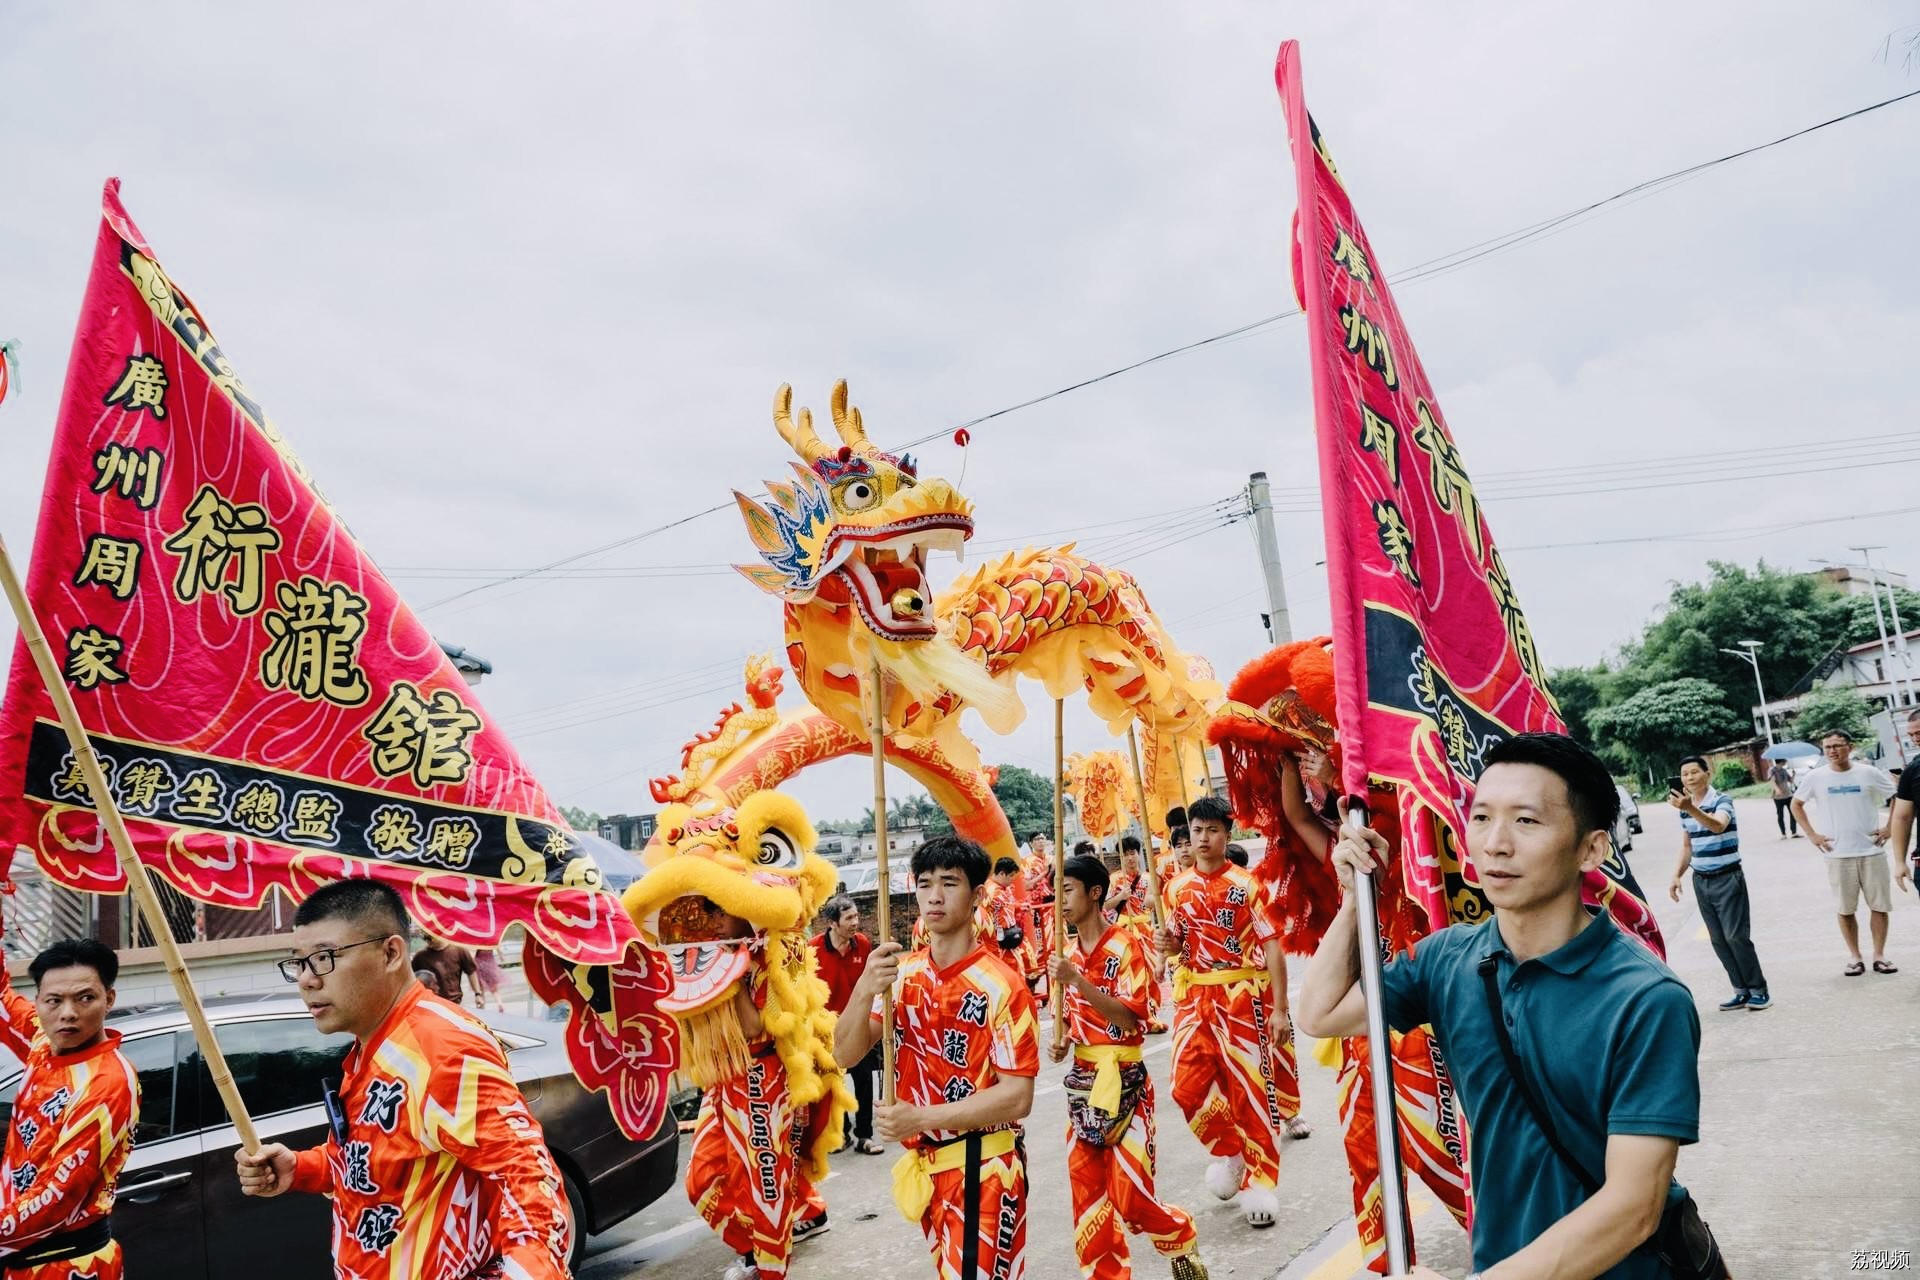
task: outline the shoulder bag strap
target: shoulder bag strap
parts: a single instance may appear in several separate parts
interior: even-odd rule
[[[1537,1097],[1523,1069],[1505,1024],[1503,1007],[1498,987],[1498,956],[1489,954],[1480,960],[1477,967],[1483,981],[1488,1009],[1501,1050],[1510,1074],[1519,1087],[1529,1110],[1553,1150],[1576,1175],[1590,1194],[1597,1192],[1601,1184],[1580,1160],[1575,1158],[1561,1142],[1541,1100]]]

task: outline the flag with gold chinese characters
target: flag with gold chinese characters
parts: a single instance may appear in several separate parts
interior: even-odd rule
[[[1488,908],[1464,849],[1464,820],[1487,750],[1516,732],[1564,730],[1531,633],[1457,447],[1323,137],[1305,108],[1297,42],[1281,48],[1276,77],[1286,113],[1299,191],[1293,249],[1295,282],[1308,327],[1332,613],[1343,787],[1364,796],[1369,776],[1397,788],[1407,886],[1435,926],[1484,918]],[[1659,953],[1663,950],[1657,926],[1622,860],[1616,856],[1589,876],[1585,896]]]
[[[661,1119],[678,1033],[656,1000],[671,987],[662,955],[649,951],[564,820],[434,640],[350,534],[222,353],[198,308],[168,277],[124,209],[114,179],[103,192],[103,217],[49,461],[27,590],[143,862],[182,894],[215,908],[258,909],[275,887],[298,900],[331,879],[371,876],[394,886],[424,929],[469,947],[494,947],[513,924],[525,930],[527,971],[545,995],[573,1006],[566,1039],[582,1082],[607,1091],[623,1129],[644,1138]],[[17,646],[0,716],[0,850],[29,849],[51,879],[75,889],[115,895],[126,883],[25,643]]]

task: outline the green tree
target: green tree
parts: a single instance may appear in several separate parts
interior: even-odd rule
[[[1690,677],[1711,681],[1727,706],[1746,708],[1755,702],[1754,670],[1740,654],[1742,640],[1758,640],[1760,672],[1769,693],[1777,697],[1796,682],[1852,629],[1845,596],[1816,575],[1784,572],[1760,563],[1752,568],[1715,560],[1704,583],[1674,584],[1662,615],[1647,627],[1640,641],[1624,650],[1616,698],[1623,699],[1653,685]]]
[[[560,811],[562,816],[574,830],[585,831],[596,831],[603,820],[602,815],[574,806],[561,806]]]
[[[1589,722],[1591,714],[1605,704],[1612,674],[1602,663],[1589,667],[1568,667],[1556,669],[1549,673],[1549,685],[1571,736],[1590,746],[1596,745],[1596,737]]]
[[[1001,765],[992,789],[1011,825],[1016,839],[1023,840],[1034,831],[1052,832],[1053,827],[1053,786],[1051,780],[1031,770],[1016,765]]]
[[[1716,790],[1725,791],[1751,784],[1756,780],[1751,768],[1741,760],[1724,759],[1714,768],[1712,776],[1712,785]]]
[[[1857,740],[1869,740],[1874,736],[1870,721],[1876,707],[1850,687],[1821,686],[1803,697],[1790,725],[1791,737],[1815,743],[1821,734],[1839,730],[1847,732]]]
[[[1653,767],[1656,772],[1671,773],[1679,757],[1717,745],[1751,730],[1747,720],[1727,706],[1718,688],[1708,680],[1689,677],[1652,684],[1615,705],[1594,711],[1588,719],[1595,730],[1627,750],[1636,762]]]

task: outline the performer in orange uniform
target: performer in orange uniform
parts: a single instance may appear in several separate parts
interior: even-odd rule
[[[1140,838],[1129,835],[1121,840],[1121,870],[1112,880],[1107,897],[1107,906],[1115,912],[1117,922],[1127,926],[1137,936],[1144,940],[1149,937],[1151,929],[1148,898],[1149,890],[1148,878],[1142,868]]]
[[[1336,832],[1337,754],[1333,657],[1325,637],[1282,646],[1249,663],[1232,682],[1229,701],[1214,717],[1209,737],[1222,751],[1235,811],[1268,838],[1266,854],[1254,871],[1269,888],[1274,923],[1289,948],[1311,955],[1340,904],[1340,889],[1328,860]],[[1438,1046],[1423,1028],[1392,1036],[1398,1129],[1405,1169],[1418,1176],[1464,1227],[1468,1221],[1464,1139],[1452,1103],[1452,1083]],[[1387,1263],[1367,1038],[1351,1037],[1338,1041],[1338,1095],[1358,1238],[1369,1270],[1385,1275]],[[1405,951],[1430,931],[1425,912],[1404,891],[1404,868],[1397,856],[1390,860],[1377,885],[1382,941],[1389,953]],[[1389,791],[1374,789],[1369,798],[1372,823],[1395,849],[1399,842],[1399,808]]]
[[[1047,972],[1053,946],[1054,874],[1051,836],[1037,830],[1028,839],[1030,853],[1024,862],[1021,877],[1029,918],[1026,924],[1029,984],[1039,999],[1048,999],[1046,984]]]
[[[1238,1194],[1249,1226],[1273,1226],[1279,1203],[1275,1191],[1280,1164],[1278,1095],[1271,1075],[1271,1012],[1286,1013],[1285,969],[1260,882],[1247,870],[1228,863],[1224,856],[1233,818],[1225,801],[1205,796],[1187,807],[1195,867],[1179,876],[1169,889],[1170,909],[1166,925],[1155,937],[1163,953],[1176,958],[1172,1092],[1196,1136],[1215,1158],[1205,1177],[1210,1190],[1222,1200]]]
[[[335,1274],[346,1280],[565,1280],[570,1242],[561,1181],[496,1039],[481,1020],[414,982],[407,963],[407,917],[398,894],[385,884],[359,879],[326,884],[296,911],[291,958],[280,962],[323,1033],[353,1032],[340,1087],[326,1098],[332,1132],[325,1145],[297,1153],[280,1144],[265,1144],[253,1155],[235,1153],[243,1192],[269,1197],[293,1190],[325,1194],[332,1199]]]
[[[1139,837],[1128,835],[1121,840],[1122,871],[1114,880],[1108,894],[1108,905],[1116,914],[1116,921],[1128,928],[1141,943],[1151,966],[1151,979],[1145,1031],[1149,1034],[1163,1034],[1167,1029],[1161,1015],[1170,1002],[1164,994],[1166,966],[1165,959],[1153,944],[1149,896],[1151,892],[1150,881],[1143,868],[1142,847]]]
[[[119,1280],[123,1272],[120,1245],[111,1238],[109,1222],[117,1180],[130,1151],[139,1107],[138,1075],[119,1051],[120,1033],[103,1028],[113,1001],[118,962],[114,951],[95,940],[59,941],[36,957],[29,968],[39,991],[32,1002],[14,991],[0,964],[0,1041],[27,1066],[14,1103],[0,1173],[0,1265],[9,1280]]]
[[[1076,856],[1065,865],[1062,895],[1056,905],[1075,936],[1066,953],[1053,957],[1051,976],[1061,989],[1067,1040],[1056,1040],[1050,1052],[1056,1062],[1065,1058],[1070,1040],[1076,1061],[1065,1079],[1069,1116],[1067,1157],[1077,1258],[1084,1280],[1131,1280],[1127,1232],[1144,1233],[1171,1263],[1174,1280],[1207,1280],[1191,1215],[1157,1200],[1154,1189],[1155,1141],[1154,1090],[1142,1057],[1143,1027],[1154,979],[1147,952],[1128,925],[1103,923],[1100,905],[1107,895],[1108,875],[1099,859]]]
[[[932,1251],[938,1280],[1022,1280],[1025,1274],[1026,1182],[1022,1121],[1031,1108],[1038,1053],[1034,1004],[1023,980],[974,930],[973,913],[988,875],[988,857],[977,843],[946,835],[922,844],[911,857],[918,904],[930,938],[927,948],[902,955],[896,943],[877,947],[836,1031],[835,1056],[843,1064],[859,1061],[882,1033],[881,994],[893,990],[898,1102],[876,1108],[876,1127],[884,1141],[905,1143],[908,1152],[896,1166],[894,1195],[903,1216],[920,1224]]]

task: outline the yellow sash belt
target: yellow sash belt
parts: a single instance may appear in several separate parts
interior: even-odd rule
[[[1117,916],[1117,923],[1132,928],[1145,928],[1151,926],[1151,916],[1145,912],[1136,914],[1121,914]]]
[[[1076,1047],[1074,1051],[1077,1059],[1095,1067],[1095,1079],[1088,1099],[1093,1107],[1109,1115],[1118,1115],[1123,1085],[1120,1064],[1143,1061],[1142,1047],[1134,1045],[1092,1045]]]
[[[1176,1001],[1183,1000],[1192,986],[1225,986],[1244,981],[1254,981],[1262,985],[1268,984],[1269,975],[1265,969],[1242,968],[1206,971],[1195,973],[1180,967],[1174,975],[1174,996]]]
[[[903,1218],[912,1223],[921,1223],[933,1197],[933,1174],[965,1168],[969,1142],[963,1137],[938,1147],[909,1149],[895,1165],[892,1172],[894,1201]],[[1019,1130],[1007,1129],[981,1135],[980,1156],[982,1163],[1014,1152]],[[1001,1177],[1000,1168],[983,1168],[982,1177]]]

